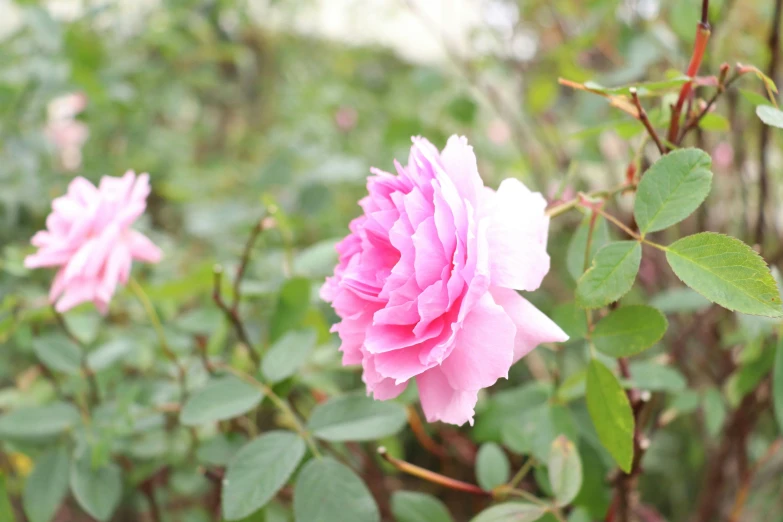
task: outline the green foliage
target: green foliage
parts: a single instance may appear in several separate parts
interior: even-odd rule
[[[711,159],[709,155],[698,149],[680,149],[661,157],[644,175],[638,185],[634,208],[634,213],[640,232],[644,234],[665,229],[685,219],[703,202],[710,190],[712,175],[710,171]]]
[[[740,240],[717,233],[704,232],[680,239],[667,248],[666,257],[675,274],[686,284],[710,300],[728,309],[744,313],[772,317],[783,317],[780,295],[776,284],[764,260],[755,252]]]
[[[619,299],[631,289],[640,265],[642,250],[641,245],[635,241],[618,241],[606,245],[598,251],[589,270],[578,281],[576,292],[576,303],[583,308],[599,308]]]
[[[764,104],[756,106],[756,115],[767,125],[779,128],[783,128],[783,112],[777,108],[769,105]]]
[[[289,331],[277,340],[269,349],[262,360],[262,372],[266,380],[272,383],[279,382],[292,376],[305,364],[308,357],[316,346],[317,334],[313,329],[298,331]]]
[[[260,403],[264,396],[260,390],[234,376],[225,376],[212,379],[188,399],[183,408],[179,419],[185,426],[194,426],[233,418],[243,414],[253,409]]]
[[[91,453],[86,451],[82,455],[74,460],[71,465],[70,476],[70,489],[78,504],[91,516],[101,522],[105,522],[109,520],[119,504],[122,493],[122,472],[118,465],[111,462],[97,466],[93,464]]]
[[[588,410],[601,443],[613,457],[623,471],[630,472],[634,454],[633,432],[634,428],[634,417],[625,392],[616,378],[609,369],[596,359],[592,359],[588,365],[586,396]]]
[[[406,423],[406,414],[404,408],[397,403],[376,401],[359,393],[355,393],[333,398],[315,408],[312,413],[308,422],[308,429],[318,438],[334,442],[339,441],[356,441],[373,440],[398,433]]]
[[[73,375],[78,375],[81,370],[81,360],[82,356],[79,346],[69,339],[60,335],[52,335],[50,336],[44,336],[34,339],[32,344],[34,352],[41,362],[47,366],[50,370],[64,372]]]
[[[391,509],[396,522],[453,522],[453,519],[445,505],[438,499],[430,495],[424,493],[412,491],[395,491],[391,497]]]
[[[588,214],[582,221],[569,242],[566,258],[566,264],[569,274],[577,282],[585,271],[585,254],[590,225],[591,218]],[[588,255],[587,264],[589,267],[597,252],[610,241],[610,236],[608,226],[606,221],[602,216],[597,216],[594,228],[590,251]]]
[[[33,440],[55,436],[76,426],[80,419],[78,410],[71,403],[54,402],[44,406],[37,406],[14,410],[0,416],[0,438],[7,439],[22,439]]]
[[[15,522],[16,518],[9,494],[7,484],[7,479],[4,474],[0,474],[0,516],[2,520],[10,522]]]
[[[782,433],[783,431],[783,336],[778,341],[776,348],[776,352],[772,382],[773,382],[772,398],[775,418]]]
[[[70,458],[64,447],[57,447],[47,451],[39,457],[31,474],[26,480],[23,495],[23,505],[25,513],[30,522],[50,522],[53,518],[68,491],[70,467]]]
[[[377,506],[370,492],[359,477],[351,469],[331,458],[327,457],[320,459],[313,459],[306,464],[299,473],[294,490],[294,513],[296,522],[380,522],[380,515]]]
[[[547,466],[551,485],[555,498],[561,506],[570,504],[579,492],[582,485],[582,464],[577,449],[573,443],[563,436],[559,436],[552,444]]]
[[[239,450],[229,464],[223,483],[222,505],[223,515],[226,520],[240,520],[250,515],[267,504],[288,480],[305,454],[305,443],[297,434],[283,431],[274,431],[266,433],[250,442]]]
[[[508,502],[493,506],[485,510],[471,520],[471,522],[534,522],[543,517],[546,512],[546,508],[540,506],[527,503],[517,502]]]
[[[648,306],[640,305],[632,305],[619,308],[600,320],[595,326],[591,337],[597,350],[612,357],[626,357],[640,353],[649,348],[659,341],[666,331],[668,324],[665,317],[656,309]]]
[[[510,477],[510,464],[505,454],[500,446],[494,443],[486,443],[480,447],[476,457],[476,477],[479,485],[486,490],[491,490],[507,482]]]

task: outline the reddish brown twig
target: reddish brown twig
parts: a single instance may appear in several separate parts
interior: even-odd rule
[[[490,497],[492,496],[492,492],[483,489],[476,485],[450,478],[396,458],[389,455],[385,448],[381,446],[377,450],[380,456],[397,469],[403,472],[433,483],[452,489],[476,495]]]
[[[709,0],[703,0],[702,9],[702,17],[700,21],[697,25],[697,29],[693,52],[691,58],[686,74],[690,79],[682,86],[676,103],[672,109],[670,124],[667,139],[670,144],[676,143],[679,133],[680,120],[683,107],[692,90],[693,84],[693,80],[697,75],[704,56],[711,32],[709,23],[707,18],[709,6]],[[668,145],[666,150],[671,150],[671,145]]]
[[[630,93],[638,112],[638,118],[645,127],[662,155],[666,153],[666,150],[661,141],[656,131],[649,120],[646,112],[640,102],[636,88],[631,88]]]
[[[415,407],[411,405],[407,407],[407,411],[408,423],[414,435],[423,448],[435,455],[441,458],[447,457],[448,455],[444,448],[437,444],[427,432],[417,412]]]
[[[223,311],[225,316],[231,323],[239,340],[244,344],[252,361],[256,368],[260,367],[260,358],[248,336],[242,320],[236,308],[228,306],[223,299],[222,294],[222,278],[223,270],[220,265],[216,265],[213,270],[213,290],[212,297],[219,309]]]

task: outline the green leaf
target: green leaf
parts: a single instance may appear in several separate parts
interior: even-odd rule
[[[508,502],[493,506],[483,511],[471,520],[471,522],[534,522],[540,519],[547,511],[546,507],[527,503],[517,502]]]
[[[678,313],[695,312],[705,310],[713,304],[700,294],[689,288],[685,287],[677,287],[664,290],[652,297],[649,304],[653,307],[664,313]]]
[[[194,393],[186,402],[180,415],[180,420],[183,425],[192,426],[230,419],[241,415],[255,408],[263,398],[263,393],[253,386],[233,376],[223,376],[225,377],[212,378],[205,386]]]
[[[773,369],[772,386],[772,398],[774,414],[781,432],[783,433],[783,335],[777,342],[775,360]]]
[[[404,407],[397,403],[376,401],[362,394],[354,393],[333,398],[325,403],[319,405],[314,409],[308,422],[308,429],[318,438],[334,442],[349,441],[362,441],[375,440],[398,433],[404,426],[407,418]]]
[[[296,373],[306,361],[316,344],[317,334],[314,330],[288,331],[273,344],[265,355],[262,362],[262,372],[269,383],[276,383],[286,379]]]
[[[760,105],[756,107],[756,115],[767,125],[779,128],[783,128],[783,111],[769,105]]]
[[[640,265],[642,249],[640,244],[636,241],[620,241],[607,244],[598,251],[591,267],[578,281],[576,292],[576,303],[583,308],[599,308],[617,300],[631,289]]]
[[[56,402],[45,406],[39,406],[14,410],[0,416],[0,438],[11,438],[15,439],[32,438],[43,438],[57,435],[76,426],[80,420],[79,412],[73,405],[63,402]]]
[[[648,169],[638,185],[634,208],[634,214],[641,233],[645,234],[665,229],[683,220],[699,207],[709,193],[712,179],[710,156],[702,150],[691,148],[676,150],[663,156]]]
[[[557,305],[552,312],[552,320],[563,329],[563,330],[569,337],[569,342],[576,341],[585,337],[587,333],[587,328],[586,315],[583,309],[579,308],[574,302],[568,302]]]
[[[120,502],[122,494],[122,471],[113,461],[95,469],[92,464],[90,451],[86,451],[83,455],[72,463],[70,477],[70,484],[73,495],[79,505],[92,517],[102,522],[108,521]]]
[[[687,382],[679,371],[671,367],[648,361],[640,361],[638,362],[632,362],[629,366],[632,381],[635,386],[642,389],[650,391],[671,392],[679,392],[685,390],[687,386]]]
[[[50,449],[39,457],[33,470],[25,482],[22,499],[25,513],[30,522],[50,522],[66,496],[68,490],[70,461],[69,456],[63,447]]]
[[[16,518],[7,486],[7,480],[4,473],[0,472],[0,519],[4,522],[15,522]]]
[[[566,256],[566,265],[569,273],[576,282],[584,273],[585,259],[585,253],[589,229],[590,220],[590,216],[586,216],[581,223],[574,234],[569,244]],[[588,265],[592,262],[598,250],[610,241],[609,229],[606,220],[601,216],[597,216],[594,228]]]
[[[496,487],[506,483],[510,477],[510,464],[505,454],[500,446],[495,443],[490,442],[482,445],[477,454],[475,467],[478,484],[485,490],[491,490]]]
[[[726,410],[721,393],[715,388],[710,388],[705,391],[703,404],[704,412],[704,417],[707,433],[714,438],[721,432],[726,416]]]
[[[115,339],[101,346],[87,355],[87,363],[90,369],[97,372],[110,367],[124,358],[134,350],[134,343],[129,339]]]
[[[299,473],[294,490],[293,500],[295,522],[380,522],[380,513],[373,497],[363,482],[351,469],[329,457],[310,460]]]
[[[704,232],[683,238],[670,245],[666,251],[667,260],[675,273],[684,283],[710,300],[728,309],[748,314],[775,317],[783,316],[780,297],[776,283],[763,259],[747,245],[738,239],[712,232]]]
[[[579,435],[578,428],[569,409],[561,405],[548,402],[537,406],[509,412],[509,415],[515,415],[518,419],[509,419],[506,415],[506,421],[501,433],[503,444],[516,453],[523,454],[531,454],[540,461],[545,462],[548,458],[552,443],[558,435],[564,435],[571,440],[576,441]]]
[[[730,130],[730,123],[725,117],[717,113],[708,113],[700,120],[699,125],[702,129],[713,131],[720,131],[725,132]]]
[[[250,515],[268,503],[289,479],[305,454],[306,448],[304,441],[295,433],[284,431],[271,431],[252,441],[239,450],[228,466],[223,482],[222,507],[224,519],[231,521],[239,520]]]
[[[273,343],[286,332],[291,329],[298,327],[304,318],[310,305],[310,301],[311,283],[309,279],[302,277],[296,277],[286,281],[280,291],[276,308],[271,321],[270,334],[270,339]]]
[[[769,106],[769,102],[768,98],[757,93],[746,89],[739,89],[740,93],[746,101],[755,106],[763,105],[764,106]]]
[[[640,353],[649,348],[659,341],[666,331],[668,323],[664,315],[652,307],[641,305],[619,307],[596,324],[592,336],[596,349],[603,353],[612,357],[627,357]]]
[[[78,375],[81,370],[81,350],[78,345],[66,337],[59,335],[48,335],[34,339],[32,344],[33,350],[40,361],[48,368],[53,371],[63,372],[72,375]]]
[[[589,364],[587,378],[587,394],[586,398],[588,410],[601,443],[613,457],[623,471],[630,472],[633,460],[633,444],[634,422],[633,414],[626,394],[617,379],[609,369],[596,359],[592,359]]]
[[[391,510],[396,522],[453,522],[453,519],[445,505],[437,498],[431,495],[419,492],[409,491],[396,491],[392,494],[391,501]]]
[[[547,466],[552,490],[556,499],[561,506],[571,503],[580,491],[582,480],[582,464],[576,447],[567,437],[560,435],[552,444]]]

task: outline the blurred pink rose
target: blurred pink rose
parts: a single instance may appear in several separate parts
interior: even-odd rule
[[[498,118],[491,121],[487,129],[487,133],[490,140],[497,145],[502,145],[508,142],[511,137],[511,130],[507,123],[501,119]]]
[[[82,177],[77,177],[70,183],[67,194],[52,201],[52,212],[47,219],[47,229],[36,233],[31,242],[39,250],[25,259],[26,268],[59,267],[50,291],[50,302],[55,303],[57,311],[63,312],[83,302],[92,301],[101,313],[106,313],[118,283],[127,283],[133,260],[155,263],[161,259],[161,252],[146,236],[130,228],[133,223],[145,210],[150,187],[147,174],[136,175],[129,170],[123,177],[103,177],[98,188]]]
[[[414,138],[407,168],[396,162],[397,176],[375,169],[367,184],[369,195],[359,202],[365,213],[351,222],[351,234],[338,244],[339,264],[320,292],[323,298],[332,304],[342,321],[333,327],[342,340],[343,364],[363,364],[363,379],[369,392],[382,401],[401,394],[410,379],[415,377],[426,419],[459,424],[472,420],[479,390],[507,377],[510,366],[542,342],[560,342],[568,338],[560,328],[514,290],[536,290],[551,266],[546,247],[549,220],[544,211],[547,202],[516,179],[505,179],[497,192],[483,186],[473,152],[464,137],[452,136],[442,153],[424,138]]]
[[[337,126],[342,132],[347,132],[355,128],[358,120],[358,116],[357,112],[353,107],[347,106],[341,106],[335,113],[334,118]]]
[[[722,170],[727,170],[731,168],[733,164],[734,152],[732,145],[728,142],[722,141],[715,146],[712,154],[716,168]]]
[[[80,168],[82,156],[81,150],[89,135],[88,126],[74,118],[86,107],[87,97],[82,93],[72,93],[54,99],[48,105],[48,122],[44,131],[47,137],[57,149],[60,163],[65,170],[72,171]]]

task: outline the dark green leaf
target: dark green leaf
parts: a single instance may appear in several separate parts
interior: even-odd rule
[[[634,214],[641,233],[645,234],[665,229],[685,219],[702,203],[710,191],[712,176],[710,171],[711,159],[707,153],[698,149],[689,148],[676,150],[661,157],[646,172],[639,183],[634,207]]]
[[[635,241],[621,241],[607,244],[597,252],[591,268],[578,280],[576,292],[576,303],[583,308],[599,308],[617,300],[631,289],[640,265],[642,249],[640,244]]]
[[[630,373],[634,385],[639,388],[651,391],[672,392],[678,392],[684,390],[687,385],[685,379],[680,372],[671,367],[647,361],[632,362],[629,366]]]
[[[180,415],[180,421],[187,426],[192,426],[230,419],[241,415],[255,408],[263,398],[262,392],[253,386],[233,376],[226,376],[211,379],[205,386],[194,393],[186,402]]]
[[[576,446],[566,437],[561,435],[555,439],[552,445],[547,465],[551,487],[555,497],[560,505],[566,505],[572,502],[580,490],[582,482],[582,465]]]
[[[777,343],[775,361],[774,365],[772,387],[773,385],[772,398],[774,412],[780,431],[783,432],[783,336],[781,336]]]
[[[639,353],[651,347],[661,339],[666,331],[668,323],[665,317],[657,310],[651,307],[642,305],[633,305],[619,308],[613,311],[598,322],[595,326],[592,336],[596,349],[605,354],[614,357],[628,357]]]
[[[304,318],[310,305],[310,300],[311,284],[309,279],[302,277],[298,277],[287,280],[280,291],[276,308],[270,324],[270,341],[274,342],[286,332],[299,326]]]
[[[239,520],[250,515],[268,503],[286,483],[298,465],[305,453],[305,443],[297,434],[285,431],[271,431],[248,443],[234,457],[228,467],[223,481],[222,504],[223,515],[226,520]]]
[[[773,317],[783,317],[780,297],[776,283],[763,259],[745,243],[737,239],[717,233],[704,232],[680,239],[668,247],[666,254],[667,260],[677,276],[686,284],[710,300],[728,309],[754,315]]]
[[[92,517],[102,522],[108,521],[119,504],[122,494],[122,471],[113,461],[95,469],[92,464],[90,452],[86,452],[72,463],[70,477],[70,486],[74,497],[80,506]]]
[[[726,415],[726,410],[721,393],[715,388],[710,388],[705,391],[703,404],[705,425],[708,433],[711,437],[715,437],[721,432]]]
[[[391,510],[396,522],[454,522],[447,508],[441,501],[434,496],[419,492],[409,491],[397,491],[392,494],[391,501]]]
[[[586,398],[589,413],[601,442],[618,464],[623,471],[629,472],[633,461],[633,445],[634,417],[626,393],[612,372],[596,359],[592,359],[589,364],[587,378],[587,394]]]
[[[32,344],[34,352],[41,362],[48,368],[53,371],[63,372],[72,375],[78,375],[81,370],[81,350],[78,345],[66,337],[59,335],[48,335],[34,339]]]
[[[306,464],[298,475],[294,491],[293,509],[296,522],[380,522],[380,513],[373,497],[363,482],[351,469],[329,457],[314,459]]]
[[[81,420],[78,410],[72,404],[61,402],[57,402],[44,406],[39,406],[14,410],[0,416],[0,438],[17,438],[21,439],[32,438],[42,438],[56,435],[72,428]]]
[[[479,450],[476,459],[476,477],[479,485],[486,490],[490,490],[507,482],[510,476],[510,464],[505,454],[499,445],[490,442],[482,445]]]
[[[276,383],[294,375],[306,361],[316,344],[316,333],[313,329],[297,331],[289,331],[279,338],[270,348],[265,355],[262,362],[262,372],[269,383]]]
[[[534,522],[540,519],[547,512],[546,508],[541,506],[527,503],[517,502],[507,502],[490,507],[483,511],[471,520],[471,522]]]
[[[315,408],[308,422],[308,428],[316,437],[331,441],[359,441],[374,440],[395,434],[404,427],[407,417],[404,407],[397,403],[376,401],[362,394],[354,393],[333,398]]]
[[[50,522],[63,501],[68,490],[70,461],[69,456],[63,447],[59,447],[47,451],[37,459],[33,470],[26,480],[23,493],[23,505],[25,513],[30,522]]]

